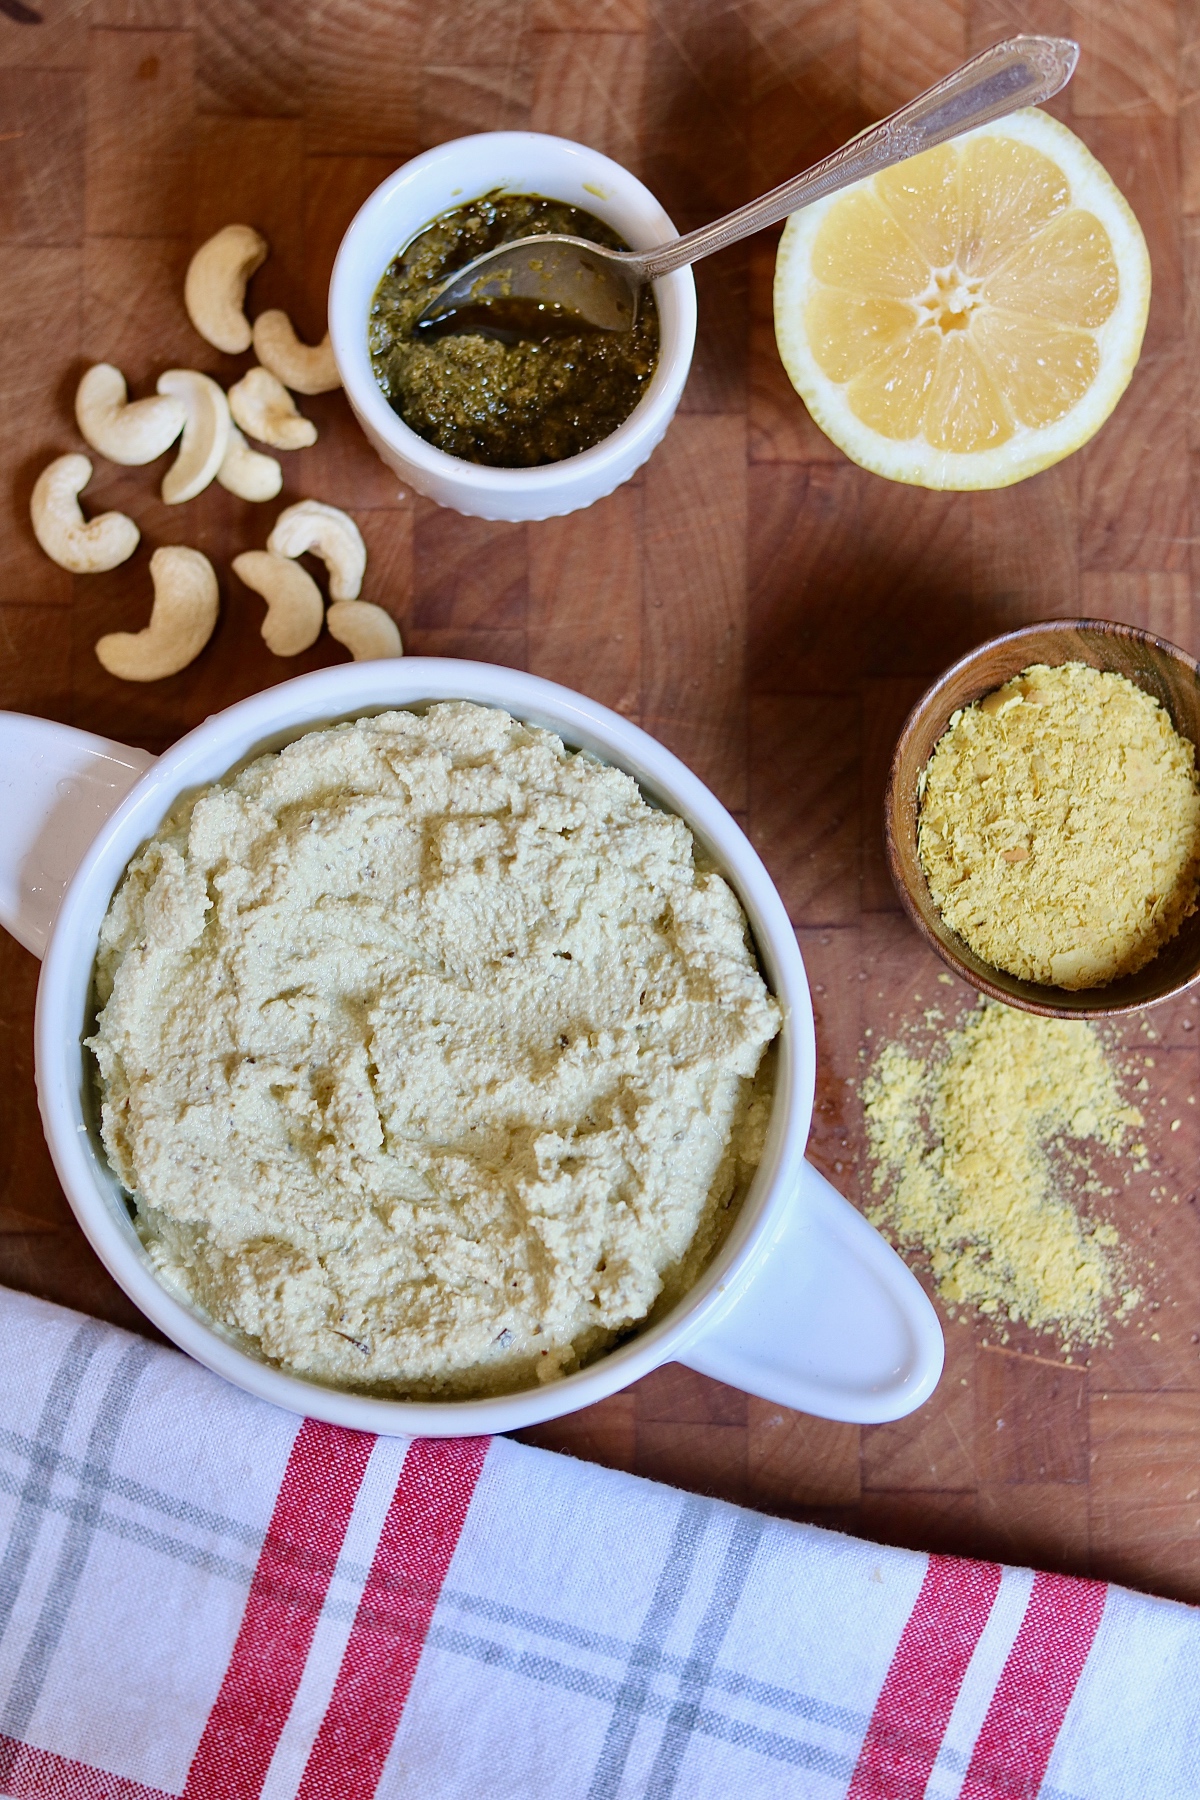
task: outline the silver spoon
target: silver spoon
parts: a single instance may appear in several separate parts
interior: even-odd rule
[[[1080,48],[1073,40],[1022,35],[993,46],[805,172],[719,220],[646,251],[617,252],[570,235],[546,234],[515,240],[475,258],[441,284],[416,318],[414,330],[447,332],[479,330],[491,313],[504,335],[538,336],[556,324],[620,331],[632,328],[642,286],[735,242],[848,185],[1019,108],[1048,100],[1067,84],[1077,64]]]

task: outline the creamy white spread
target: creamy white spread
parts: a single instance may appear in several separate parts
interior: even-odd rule
[[[98,1027],[89,1042],[99,1062],[104,1146],[136,1206],[139,1230],[159,1272],[278,1365],[333,1384],[415,1395],[500,1393],[571,1371],[684,1291],[712,1253],[759,1160],[770,1095],[764,1053],[781,1019],[756,965],[741,907],[723,878],[700,866],[685,822],[648,804],[630,777],[497,710],[457,701],[313,731],[180,806],[130,866],[104,921],[97,967]]]

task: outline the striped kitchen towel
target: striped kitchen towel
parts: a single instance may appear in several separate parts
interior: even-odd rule
[[[747,1800],[790,1795],[832,1800],[1169,1800],[1200,1795],[1200,1612],[1101,1584],[883,1548],[692,1496],[504,1440],[397,1441],[300,1420],[241,1394],[184,1357],[59,1308],[0,1289],[0,1793],[26,1800],[400,1800]]]

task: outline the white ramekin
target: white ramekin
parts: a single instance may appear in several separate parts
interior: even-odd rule
[[[69,1202],[95,1251],[130,1297],[176,1344],[241,1388],[288,1409],[355,1428],[396,1435],[476,1435],[527,1426],[596,1402],[671,1359],[781,1404],[840,1419],[874,1422],[907,1414],[933,1390],[944,1352],[936,1315],[914,1277],[884,1241],[803,1157],[813,1103],[815,1052],[811,1001],[794,931],[761,861],[736,823],[703,784],[660,744],[623,718],[569,690],[512,669],[454,660],[408,658],[333,667],[281,684],[214,715],[159,758],[38,719],[0,713],[0,921],[43,959],[34,1035],[38,1092],[46,1138]],[[246,759],[337,720],[446,697],[499,706],[628,771],[650,797],[681,815],[733,885],[748,915],[765,975],[784,1008],[776,1094],[763,1161],[728,1239],[696,1284],[671,1313],[579,1373],[530,1391],[493,1399],[434,1403],[369,1398],[289,1375],[261,1360],[156,1275],[133,1228],[128,1203],[97,1138],[82,1040],[88,1027],[93,965],[100,926],[125,867],[181,795],[206,786]]]
[[[689,268],[654,283],[661,333],[660,360],[647,392],[626,421],[604,442],[561,462],[525,469],[492,468],[464,461],[435,448],[406,426],[388,404],[374,377],[367,346],[368,313],[377,284],[395,254],[437,215],[495,189],[539,195],[583,207],[608,223],[634,248],[645,249],[678,235],[669,217],[645,186],[617,163],[590,148],[552,135],[498,131],[446,142],[401,166],[375,190],[352,221],[337,254],[329,295],[329,332],[344,390],[361,427],[383,461],[417,492],[462,513],[497,520],[536,520],[576,511],[611,493],[646,461],[674,416],[690,367],[696,331],[696,288]]]

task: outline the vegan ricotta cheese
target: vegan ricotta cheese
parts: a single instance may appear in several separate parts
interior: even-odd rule
[[[135,1205],[138,1230],[159,1273],[278,1366],[333,1384],[416,1398],[507,1392],[572,1371],[683,1294],[713,1253],[759,1162],[770,1101],[770,1045],[781,1015],[758,970],[741,907],[723,877],[704,864],[685,822],[649,804],[631,777],[498,710],[456,701],[315,730],[180,805],[129,868],[104,921],[96,972],[98,1015],[94,1034],[104,1147]]]

